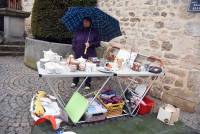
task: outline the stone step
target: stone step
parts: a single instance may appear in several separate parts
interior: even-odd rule
[[[0,45],[0,51],[11,51],[24,52],[24,50],[25,46],[23,45]]]
[[[5,42],[2,44],[0,44],[0,46],[3,45],[25,45],[25,43],[20,41],[15,41],[17,42]]]
[[[23,56],[24,54],[24,52],[12,51],[0,51],[0,56]]]

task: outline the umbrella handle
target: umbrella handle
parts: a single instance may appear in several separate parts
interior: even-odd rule
[[[89,39],[91,32],[91,27],[90,29],[87,41],[86,43],[89,43]],[[84,53],[85,56],[87,53],[88,47],[86,47]]]
[[[85,49],[84,54],[86,55],[87,54],[88,46],[86,46]],[[88,40],[86,43],[88,44]]]
[[[88,47],[86,47],[84,52],[85,56],[87,53]]]

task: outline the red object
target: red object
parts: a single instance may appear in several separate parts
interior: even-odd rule
[[[155,102],[151,99],[147,97],[144,97],[143,101],[140,103],[139,108],[138,114],[140,115],[144,115],[150,113],[155,104]]]
[[[44,116],[36,121],[35,121],[34,125],[39,125],[45,122],[46,121],[50,121],[54,130],[56,130],[57,129],[55,117],[50,115],[45,115],[47,116]]]

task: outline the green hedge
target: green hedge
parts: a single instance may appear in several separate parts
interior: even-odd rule
[[[32,12],[32,24],[31,22],[32,29],[32,33],[34,37],[34,38],[42,40],[57,42],[71,43],[71,41],[72,33],[69,32],[60,21],[60,18],[64,15],[64,11],[69,7],[74,6],[95,6],[97,2],[97,0],[35,0]],[[67,1],[69,2],[64,2]]]
[[[65,0],[68,1],[68,5],[71,6],[96,6],[97,2],[97,0]]]
[[[7,4],[6,5],[6,0],[0,0],[0,8],[5,8]]]

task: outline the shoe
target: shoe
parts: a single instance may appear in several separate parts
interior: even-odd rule
[[[85,90],[90,90],[90,87],[89,86],[85,86]]]
[[[73,88],[77,86],[77,84],[73,83],[71,83],[71,88]]]

